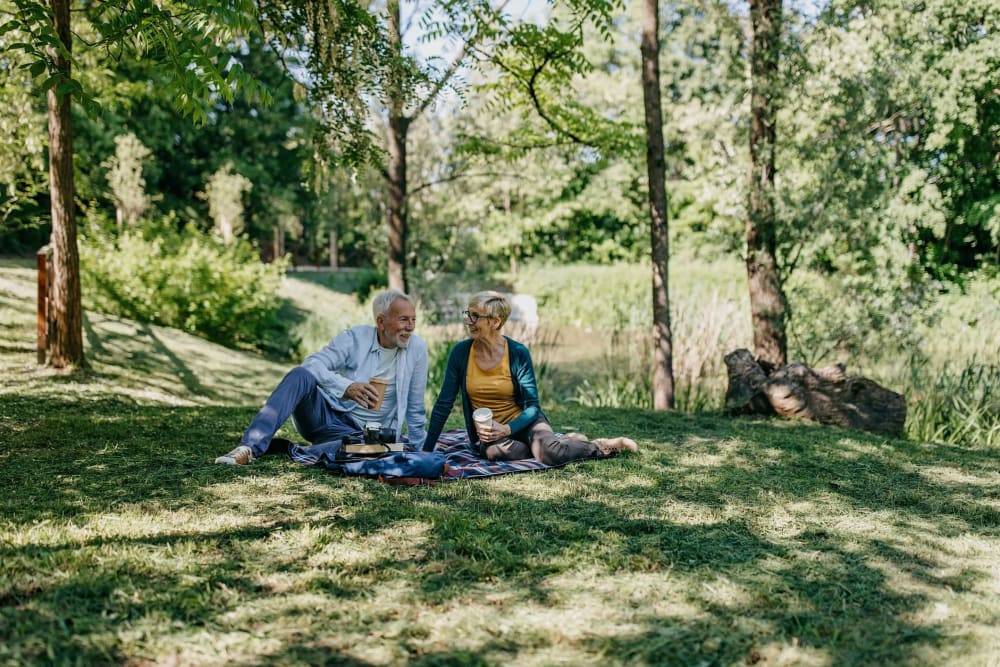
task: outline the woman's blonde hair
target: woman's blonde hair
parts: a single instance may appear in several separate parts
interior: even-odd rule
[[[510,316],[512,310],[512,306],[509,298],[504,294],[494,291],[485,291],[476,293],[469,297],[468,304],[469,308],[479,307],[486,311],[487,315],[491,318],[498,318],[502,327]]]

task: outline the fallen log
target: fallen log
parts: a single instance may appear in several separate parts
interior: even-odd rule
[[[724,356],[728,371],[729,381],[726,397],[726,409],[736,414],[775,414],[812,420],[825,424],[896,436],[902,436],[906,417],[906,398],[867,378],[847,376],[845,365],[839,364],[819,369],[812,369],[802,363],[793,363],[774,369],[758,362],[747,349],[739,349]]]

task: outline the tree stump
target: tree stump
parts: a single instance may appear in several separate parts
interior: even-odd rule
[[[821,423],[894,436],[902,436],[906,417],[905,397],[865,378],[847,376],[845,365],[839,364],[819,369],[812,369],[801,363],[793,363],[773,370],[765,367],[756,361],[747,349],[739,349],[724,356],[730,378],[726,396],[726,409],[738,414],[775,414],[812,420]]]

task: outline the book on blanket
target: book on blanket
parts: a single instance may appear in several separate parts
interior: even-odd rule
[[[404,451],[405,443],[397,442],[392,443],[347,443],[343,445],[342,450],[344,454],[363,455],[379,455],[394,452],[399,452]]]

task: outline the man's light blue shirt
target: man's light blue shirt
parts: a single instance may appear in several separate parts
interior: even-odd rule
[[[306,358],[301,366],[316,377],[320,389],[329,405],[335,410],[352,414],[358,403],[343,396],[350,384],[357,382],[367,383],[377,369],[379,346],[376,326],[360,325],[341,332],[324,348]],[[400,348],[396,360],[396,412],[394,424],[383,424],[401,431],[400,425],[405,423],[410,447],[418,450],[422,448],[426,437],[426,411],[424,399],[427,379],[428,356],[426,343],[419,336],[411,335],[406,348]]]

